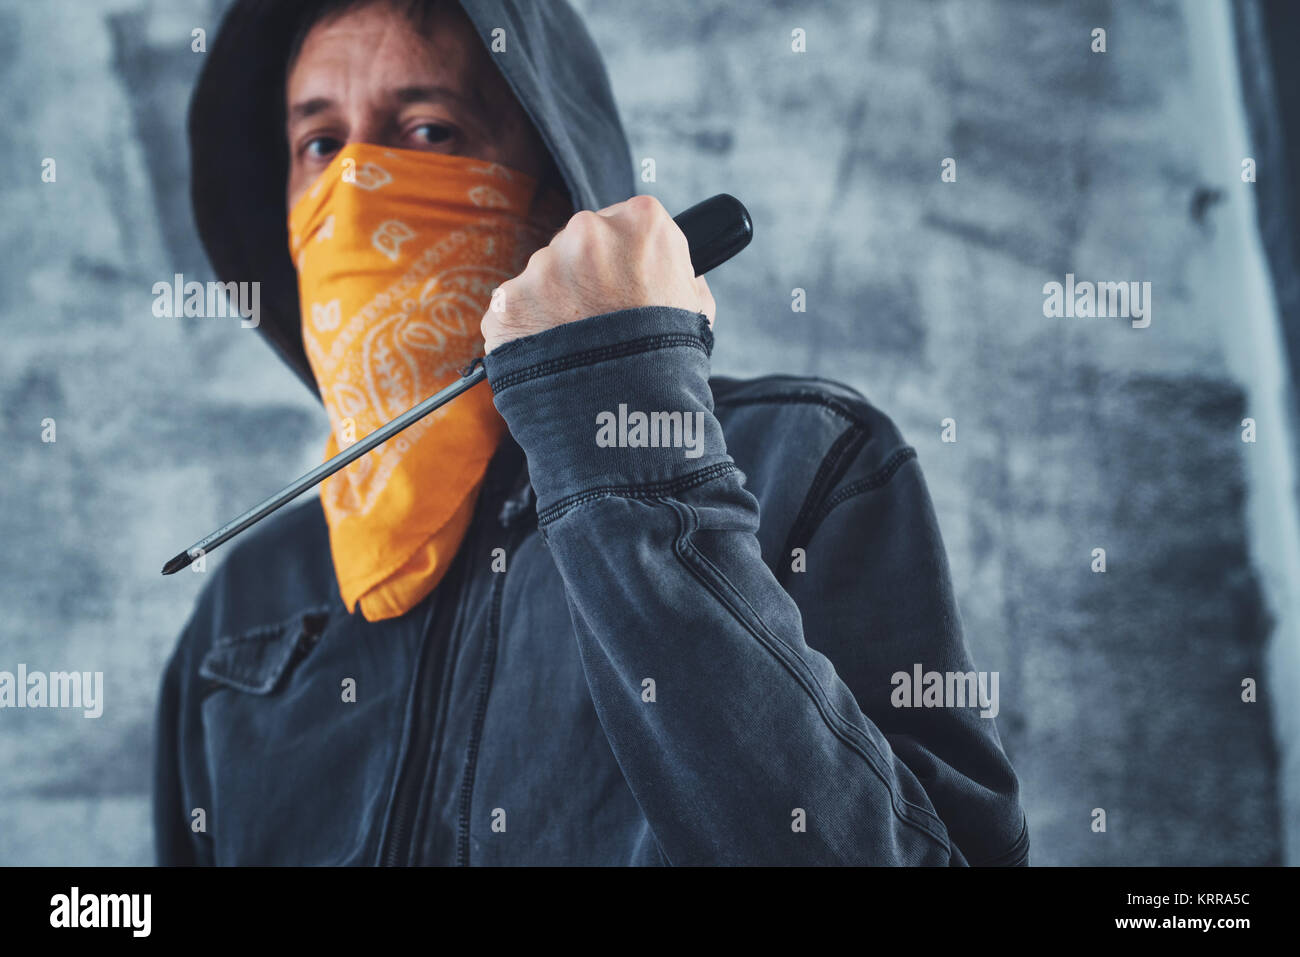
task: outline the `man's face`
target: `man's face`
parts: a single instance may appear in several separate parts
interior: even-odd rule
[[[427,36],[422,36],[406,16],[383,0],[376,1],[319,22],[308,33],[286,81],[286,110],[290,168],[286,191],[289,210],[344,145],[357,142],[465,156],[496,162],[540,179],[550,160],[547,151],[465,15],[454,3],[441,4]]]

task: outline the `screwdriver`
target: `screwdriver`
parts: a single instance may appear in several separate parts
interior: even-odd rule
[[[480,356],[464,370],[460,378],[308,472],[286,487],[170,559],[162,568],[162,575],[174,574],[229,540],[368,452],[487,378]],[[752,240],[752,223],[748,212],[741,202],[729,194],[720,193],[683,211],[674,220],[687,238],[695,276],[703,275],[741,251]]]

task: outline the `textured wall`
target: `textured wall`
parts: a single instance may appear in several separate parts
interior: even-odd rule
[[[1199,55],[1183,19],[1192,8],[1175,2],[957,0],[788,3],[586,0],[578,4],[607,57],[636,158],[654,157],[658,182],[644,184],[674,211],[721,189],[742,197],[755,217],[755,244],[711,281],[719,306],[715,370],[726,374],[811,373],[850,382],[894,416],[919,451],[943,525],[976,667],[1001,672],[1001,732],[1024,785],[1037,863],[1269,863],[1280,859],[1276,759],[1266,706],[1240,702],[1240,678],[1260,674],[1271,622],[1252,560],[1239,424],[1246,410],[1246,385],[1222,356],[1223,277],[1201,269],[1224,230],[1240,229],[1222,210],[1243,200],[1235,170],[1207,162],[1203,145],[1216,137],[1187,89]],[[9,5],[0,10],[0,89],[6,121],[0,185],[0,414],[5,456],[0,541],[0,668],[103,670],[107,705],[98,721],[56,711],[0,711],[0,863],[145,863],[151,860],[148,787],[152,709],[161,666],[203,581],[201,575],[158,576],[161,561],[316,462],[325,417],[259,340],[235,321],[154,319],[150,286],[175,274],[211,279],[189,223],[182,116],[202,54],[189,51],[192,27],[215,29],[219,2],[110,0]],[[1152,281],[1153,324],[1044,318],[1042,285],[1070,272],[1084,279]],[[1089,53],[1089,32],[1108,29],[1108,53]],[[1107,549],[1107,574],[1089,571],[1092,548]],[[57,183],[40,182],[41,158],[57,159]],[[1089,830],[1093,807],[1107,809],[1107,833]],[[942,158],[957,159],[957,182],[940,182]],[[808,312],[791,313],[792,288],[807,290]],[[957,443],[939,441],[944,417],[957,420]],[[790,52],[793,28],[807,30],[807,53]],[[57,442],[39,440],[45,417],[57,420]]]

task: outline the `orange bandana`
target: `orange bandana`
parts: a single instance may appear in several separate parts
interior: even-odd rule
[[[523,271],[530,253],[548,242],[554,228],[526,219],[537,183],[525,174],[483,160],[353,143],[343,148],[289,215],[290,250],[298,271],[304,346],[333,429],[325,450],[326,459],[458,378],[461,370],[483,351],[479,324],[496,286]],[[506,428],[487,388],[479,385],[324,481],[321,494],[340,591],[347,608],[372,621],[398,616],[415,606],[441,580],[465,536],[488,464]]]

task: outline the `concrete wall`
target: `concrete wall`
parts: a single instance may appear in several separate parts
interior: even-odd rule
[[[1239,424],[1252,410],[1250,360],[1229,360],[1223,339],[1253,278],[1251,258],[1225,268],[1217,252],[1250,245],[1249,191],[1218,149],[1236,105],[1207,113],[1191,91],[1208,68],[1204,33],[1185,19],[1212,5],[1123,0],[1027,3],[1008,0],[841,0],[816,3],[584,0],[578,4],[608,60],[636,158],[654,157],[658,181],[644,185],[675,210],[722,189],[743,198],[755,218],[754,246],[710,279],[719,304],[715,369],[724,374],[811,373],[848,381],[893,415],[918,449],[937,504],[976,667],[1001,672],[1001,735],[1023,782],[1037,864],[1261,864],[1281,861],[1282,827],[1265,660],[1279,584],[1261,573],[1250,509],[1258,492]],[[186,203],[185,102],[202,55],[189,51],[192,27],[215,31],[219,2],[111,0],[20,5],[0,12],[0,91],[7,123],[0,188],[0,413],[6,453],[0,525],[0,668],[104,670],[108,706],[97,722],[61,712],[0,711],[0,863],[147,863],[150,859],[148,754],[157,677],[203,579],[198,575],[158,576],[160,562],[318,460],[325,416],[258,339],[231,321],[154,319],[151,286],[178,273],[212,279],[195,241]],[[1066,277],[1152,282],[1152,322],[1044,318],[1042,287]],[[1259,704],[1240,701],[1244,676],[1264,684]],[[1107,53],[1089,52],[1092,28],[1107,29]],[[57,159],[57,183],[40,182],[41,158]],[[41,443],[41,419],[57,420],[57,443]],[[940,442],[940,420],[956,419],[957,442]],[[1107,573],[1089,571],[1095,547],[1107,549]],[[957,160],[957,182],[939,181],[944,157]],[[793,288],[806,289],[808,312],[791,313]],[[792,29],[806,30],[807,53],[791,53]],[[1107,832],[1089,828],[1097,807],[1107,810]]]

